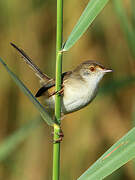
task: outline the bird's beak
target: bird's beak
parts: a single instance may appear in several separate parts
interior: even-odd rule
[[[103,71],[104,73],[113,72],[113,70],[111,69],[104,69]]]

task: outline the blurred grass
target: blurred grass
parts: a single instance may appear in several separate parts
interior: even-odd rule
[[[119,79],[115,80],[111,80],[110,82],[110,80],[104,84],[104,86],[100,88],[100,92],[103,94],[113,93],[120,90],[120,89],[124,89],[125,87],[134,86],[135,86],[135,77],[125,77],[123,78],[122,78],[118,80]]]
[[[119,19],[120,24],[123,31],[127,40],[127,42],[131,50],[133,57],[135,57],[135,32],[134,34],[135,30],[135,29],[133,25],[135,16],[134,11],[134,6],[135,6],[133,1],[131,1],[131,7],[133,6],[132,10],[131,14],[132,12],[132,17],[130,19],[132,20],[133,18],[133,23],[131,20],[131,23],[130,23],[126,14],[126,12],[123,6],[123,1],[119,0],[114,0],[113,2],[112,0],[114,7],[114,8]]]
[[[114,70],[113,74],[106,76],[100,86],[100,92],[105,96],[99,96],[87,107],[77,112],[66,116],[62,122],[62,126],[65,136],[62,143],[61,166],[61,178],[65,180],[76,179],[89,167],[90,163],[92,164],[115,142],[132,127],[132,110],[134,98],[134,82],[135,72],[134,55],[130,44],[134,43],[131,37],[128,39],[124,29],[131,29],[131,34],[135,34],[135,30],[134,0],[129,1],[123,0],[120,13],[116,12],[113,2],[108,4],[99,17],[94,21],[92,26],[89,30],[69,52],[64,54],[63,69],[65,71],[72,69],[78,64],[84,60],[90,59],[94,59],[108,67],[110,67]],[[1,0],[0,5],[0,55],[14,71],[34,95],[39,87],[38,82],[34,75],[25,64],[23,64],[18,56],[9,45],[10,40],[17,43],[21,47],[33,58],[35,63],[49,75],[54,77],[55,61],[55,39],[56,21],[55,17],[56,9],[56,5],[54,1],[46,0],[47,1],[39,0],[29,1],[24,2],[15,0],[14,2]],[[0,179],[13,180],[24,180],[51,179],[50,175],[52,164],[52,150],[48,127],[44,126],[42,130],[31,129],[30,132],[34,131],[25,141],[20,139],[21,145],[8,156],[0,166]],[[33,106],[10,79],[7,73],[3,69],[0,65],[0,83],[1,87],[0,100],[0,110],[1,118],[0,138],[2,145],[6,139],[12,137],[17,129],[28,122],[27,116],[29,113],[29,119],[38,116]],[[84,1],[78,0],[73,1],[69,0],[64,2],[64,41],[68,36],[88,2],[88,0]],[[133,166],[128,163],[122,170],[122,175],[118,174],[117,179],[121,180],[125,179],[130,180],[135,178]],[[123,12],[125,20],[121,21],[120,14],[123,19]],[[122,3],[119,0],[115,3]],[[124,26],[121,24],[125,22]],[[112,179],[110,177],[105,179]]]
[[[40,117],[36,117],[35,119],[31,120],[24,125],[20,128],[17,130],[3,141],[4,142],[0,144],[0,162],[4,160],[10,155],[13,153],[13,152],[20,144],[21,143],[29,136],[31,132],[32,132],[37,128],[40,126],[41,126],[42,122],[41,124],[42,121]]]

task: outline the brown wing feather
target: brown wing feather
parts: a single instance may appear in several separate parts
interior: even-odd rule
[[[55,85],[53,86],[47,90],[49,97],[53,96],[55,93]]]
[[[53,78],[52,81],[51,81],[40,88],[36,94],[35,97],[39,97],[45,94],[45,92],[49,92],[47,93],[49,97],[50,97],[56,94],[57,92],[55,90],[55,81]],[[64,72],[62,75],[62,89],[57,93],[60,93],[62,95],[64,92],[64,83],[63,83],[68,77],[69,76],[72,74],[72,71],[67,71],[69,72]]]

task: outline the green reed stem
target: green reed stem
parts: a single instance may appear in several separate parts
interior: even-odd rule
[[[57,25],[56,42],[56,91],[59,91],[61,88],[61,83],[62,65],[62,53],[60,52],[62,48],[62,43],[63,25],[63,0],[57,0]],[[59,136],[60,130],[60,123],[61,115],[61,98],[59,94],[56,94],[55,97],[55,120],[56,124],[54,124],[54,136],[53,153],[53,175],[52,179],[55,180],[59,180],[60,168],[60,142],[55,142],[61,137]]]

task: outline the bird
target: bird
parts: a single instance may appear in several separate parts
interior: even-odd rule
[[[61,95],[61,112],[63,115],[71,113],[79,110],[91,103],[96,96],[99,88],[99,84],[105,74],[106,74],[114,71],[111,69],[105,68],[103,65],[94,60],[89,60],[85,61],[80,64],[73,70],[62,73],[62,79],[61,90],[58,92],[56,92],[55,87],[55,79],[52,78],[47,75],[40,70],[39,68],[25,52],[14,44],[15,43],[10,43],[20,54],[21,56],[28,65],[32,68],[36,75],[40,80],[41,87],[37,92],[35,96],[36,98],[43,97],[44,103],[51,113],[54,112],[55,106],[55,94],[58,93]]]

